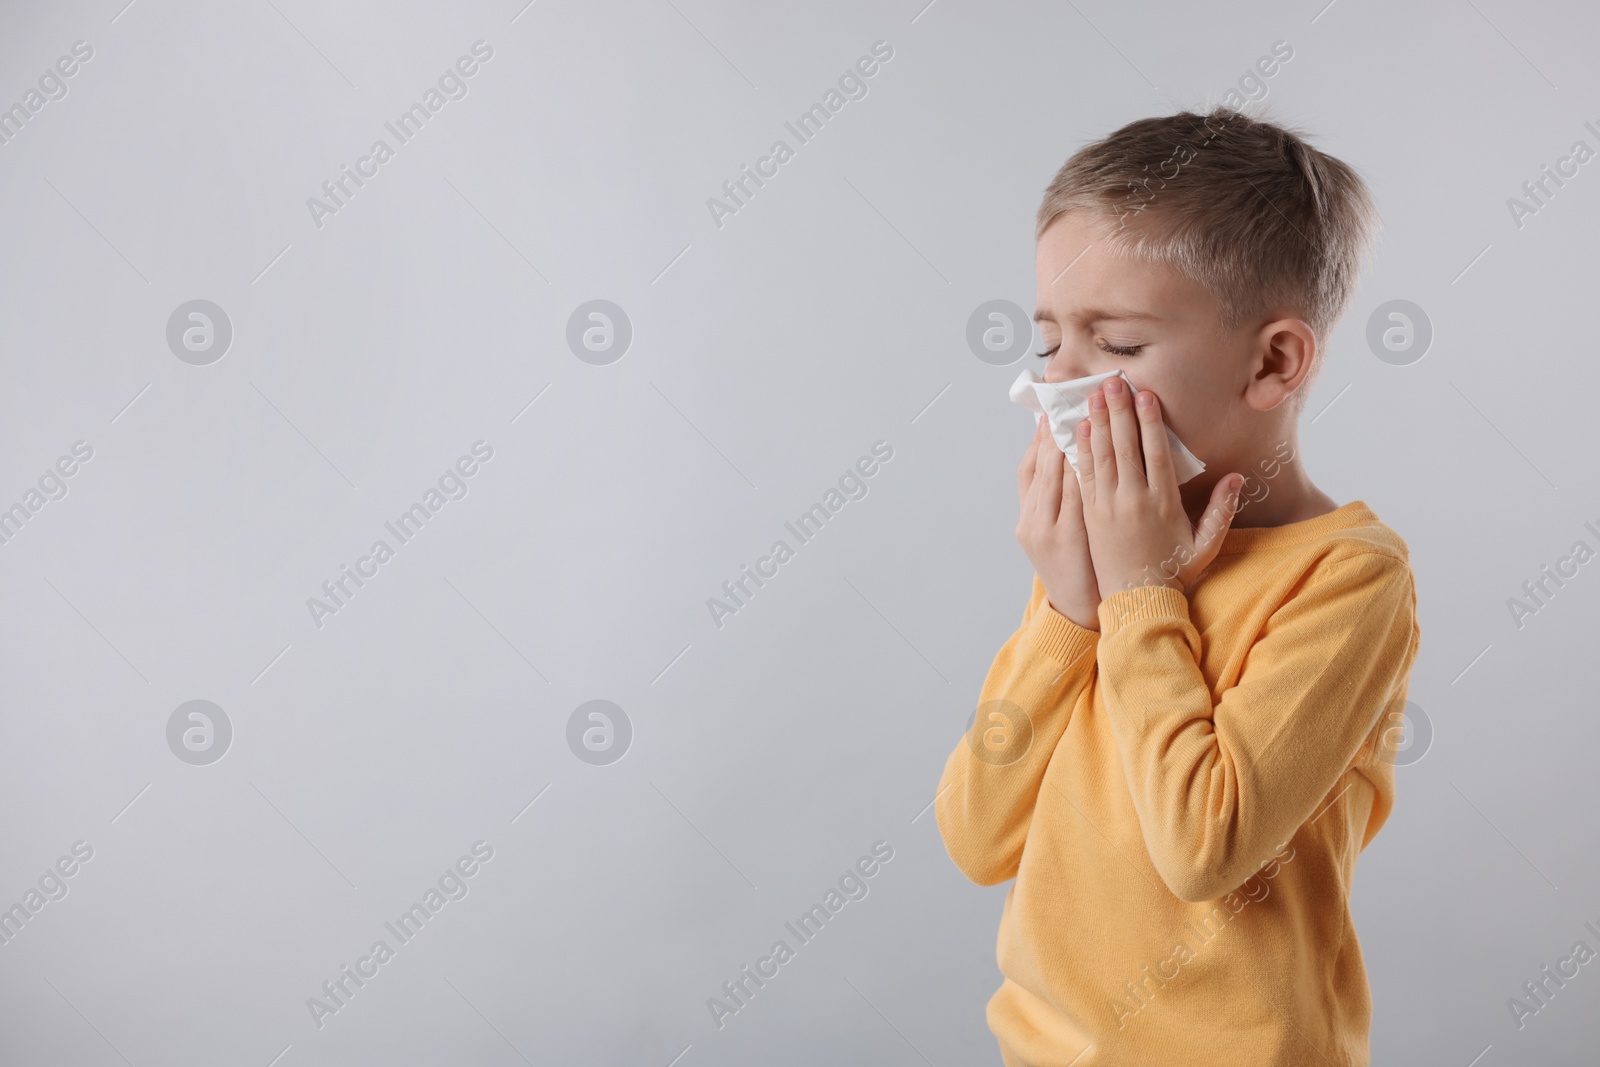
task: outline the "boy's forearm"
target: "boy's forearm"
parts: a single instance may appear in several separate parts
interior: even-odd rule
[[[1266,854],[1290,838],[1318,809],[1368,739],[1407,666],[1412,632],[1409,580],[1401,581],[1393,560],[1364,556],[1333,567],[1311,591],[1282,608],[1252,651],[1249,668],[1216,704],[1199,664],[1201,640],[1189,617],[1187,599],[1177,590],[1155,587],[1119,593],[1102,605],[1102,635],[1098,655],[1102,693],[1150,856],[1169,888],[1184,900],[1210,900],[1237,888]]]
[[[940,780],[934,806],[942,838],[953,861],[973,882],[990,886],[1015,875],[1046,765],[1094,671],[1097,633],[1080,627],[1044,603],[1036,603],[996,656],[982,688],[972,726],[950,754]],[[1036,578],[1035,602],[1044,599]]]

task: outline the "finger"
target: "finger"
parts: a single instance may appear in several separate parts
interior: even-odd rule
[[[1019,464],[1018,472],[1019,497],[1025,499],[1029,486],[1032,482],[1037,465],[1037,458],[1041,439],[1044,418],[1041,414],[1036,422],[1035,432]]]
[[[1225,535],[1238,511],[1238,504],[1243,482],[1242,476],[1234,473],[1221,478],[1214,487],[1208,504],[1196,532],[1194,555],[1185,569],[1189,574],[1196,574],[1205,569],[1219,553]]]
[[[1060,516],[1064,522],[1070,518],[1076,528],[1080,530],[1084,528],[1082,497],[1078,476],[1070,465],[1066,463],[1064,457],[1062,467]],[[1076,438],[1073,445],[1076,447]]]
[[[1138,393],[1134,405],[1138,416],[1147,484],[1162,494],[1176,498],[1178,492],[1176,472],[1173,464],[1168,436],[1158,399],[1149,389]]]
[[[1146,484],[1145,472],[1140,451],[1140,429],[1128,383],[1119,376],[1106,380],[1105,390],[1118,483],[1139,486]]]
[[[1042,457],[1038,477],[1038,490],[1036,506],[1044,519],[1053,523],[1058,515],[1061,501],[1061,469],[1066,466],[1065,457],[1048,427],[1045,433],[1045,439],[1040,448]]]
[[[1053,434],[1047,419],[1042,415],[1039,430],[1039,442],[1035,465],[1035,478],[1039,478],[1044,476],[1047,461],[1052,451],[1059,451],[1059,447],[1054,440]]]
[[[1036,433],[1037,441],[1031,483],[1024,500],[1024,513],[1038,522],[1053,524],[1059,507],[1059,489],[1053,484],[1059,477],[1059,467],[1064,461],[1047,419],[1041,416],[1040,425]]]
[[[1114,448],[1110,432],[1109,412],[1102,390],[1096,390],[1090,397],[1091,449],[1098,493],[1113,493],[1118,485]]]
[[[1081,501],[1092,505],[1096,498],[1096,481],[1091,442],[1092,424],[1087,418],[1079,421],[1075,431],[1075,448],[1077,463],[1077,479]]]

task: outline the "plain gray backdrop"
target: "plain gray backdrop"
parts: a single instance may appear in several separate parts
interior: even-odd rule
[[[1033,218],[1043,187],[1071,151],[1133,119],[1216,104],[1245,77],[1253,112],[1300,127],[1370,182],[1385,228],[1302,421],[1301,455],[1330,496],[1367,501],[1411,546],[1423,638],[1409,696],[1432,732],[1400,769],[1394,817],[1360,859],[1352,904],[1373,991],[1373,1062],[1467,1066],[1594,1063],[1600,967],[1587,966],[1519,1030],[1506,1003],[1600,922],[1596,697],[1600,563],[1588,563],[1520,626],[1506,603],[1600,524],[1593,329],[1600,162],[1587,162],[1531,215],[1507,204],[1580,141],[1600,149],[1600,15],[1571,3],[974,3],[968,0],[760,5],[708,0],[315,3],[308,0],[6,2],[0,18],[0,105],[27,111],[0,149],[0,506],[27,512],[0,550],[0,907],[60,885],[0,949],[0,1059],[9,1064],[155,1065],[516,1064],[998,1064],[984,1019],[1005,885],[974,887],[949,862],[928,804],[995,652],[1020,621],[1032,572],[1016,541],[1016,466],[1033,426],[1005,394],[1026,359],[992,366],[967,346],[967,319],[986,300],[1033,308]],[[737,1015],[716,1026],[707,1003],[880,840],[894,857]],[[894,450],[866,487],[719,627],[707,606],[878,442]],[[494,857],[320,1027],[308,1005],[479,841]],[[1367,343],[1368,318],[1391,299],[1415,303],[1434,331],[1424,358],[1387,363]],[[590,700],[612,701],[632,728],[623,759],[596,766],[569,742],[569,719]],[[594,299],[622,308],[633,334],[620,360],[581,360],[567,340],[572,315]],[[196,765],[169,741],[169,719],[195,699],[220,707],[232,729],[221,759]],[[894,54],[806,145],[785,129],[881,40]],[[219,360],[180,359],[167,324],[195,299],[222,309],[233,337]],[[493,52],[404,146],[386,129],[481,40]],[[796,152],[735,214],[717,220],[706,203],[784,138]],[[381,537],[398,550],[331,615],[307,606]],[[461,487],[403,547],[385,528],[443,479]],[[358,164],[377,170],[320,218],[306,202]],[[1294,58],[1258,84],[1245,76],[1281,40]],[[481,440],[494,454],[458,483],[446,473]],[[58,883],[46,873],[80,841],[94,853]],[[48,75],[80,40],[93,54],[58,82]],[[380,137],[394,158],[359,164]]]

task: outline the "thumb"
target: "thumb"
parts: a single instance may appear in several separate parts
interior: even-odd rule
[[[1210,500],[1195,532],[1194,556],[1191,565],[1194,572],[1202,571],[1213,560],[1220,549],[1223,539],[1239,509],[1239,500],[1244,478],[1235,472],[1221,478],[1213,489]]]

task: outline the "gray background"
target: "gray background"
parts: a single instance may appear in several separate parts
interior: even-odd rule
[[[1363,172],[1386,227],[1302,423],[1302,455],[1335,500],[1365,499],[1412,547],[1424,636],[1410,691],[1436,731],[1427,758],[1399,770],[1395,817],[1361,858],[1353,905],[1375,999],[1375,1063],[1593,1063],[1600,973],[1591,965],[1519,1033],[1505,1002],[1600,920],[1594,680],[1600,563],[1592,563],[1519,630],[1505,602],[1600,520],[1592,321],[1600,162],[1591,163],[1519,230],[1505,202],[1600,120],[1596,13],[1557,3],[980,4],[959,0],[760,6],[713,0],[379,3],[9,2],[0,18],[0,104],[10,104],[80,38],[95,55],[0,154],[0,503],[9,507],[79,438],[95,455],[0,553],[0,903],[10,905],[80,838],[96,853],[0,954],[0,1059],[9,1064],[633,1064],[998,1063],[985,1020],[1003,886],[973,887],[948,861],[928,803],[995,651],[1020,620],[1032,572],[1015,539],[1015,466],[1032,426],[1004,395],[1020,366],[986,366],[966,348],[966,317],[990,298],[1034,307],[1032,218],[1045,183],[1072,149],[1135,118],[1214,103],[1279,39],[1293,46],[1263,105]],[[496,852],[456,900],[319,1031],[305,1002],[479,838]],[[829,927],[719,1032],[704,1004],[879,839],[896,855]],[[869,487],[719,631],[704,605],[879,439],[895,450]],[[336,617],[315,628],[305,603],[480,438],[495,457]],[[895,58],[735,216],[716,228],[704,203],[881,38]],[[495,57],[320,230],[304,204],[480,38]],[[1391,298],[1419,303],[1436,330],[1425,359],[1391,367],[1366,347],[1366,318]],[[599,697],[625,708],[636,734],[621,762],[590,767],[564,741],[572,710]],[[167,316],[197,297],[225,308],[235,339],[220,362],[192,367],[166,347]],[[568,315],[597,297],[625,308],[635,339],[620,362],[593,367],[566,348]],[[220,762],[191,767],[166,747],[167,717],[192,698],[225,708],[235,735]]]

